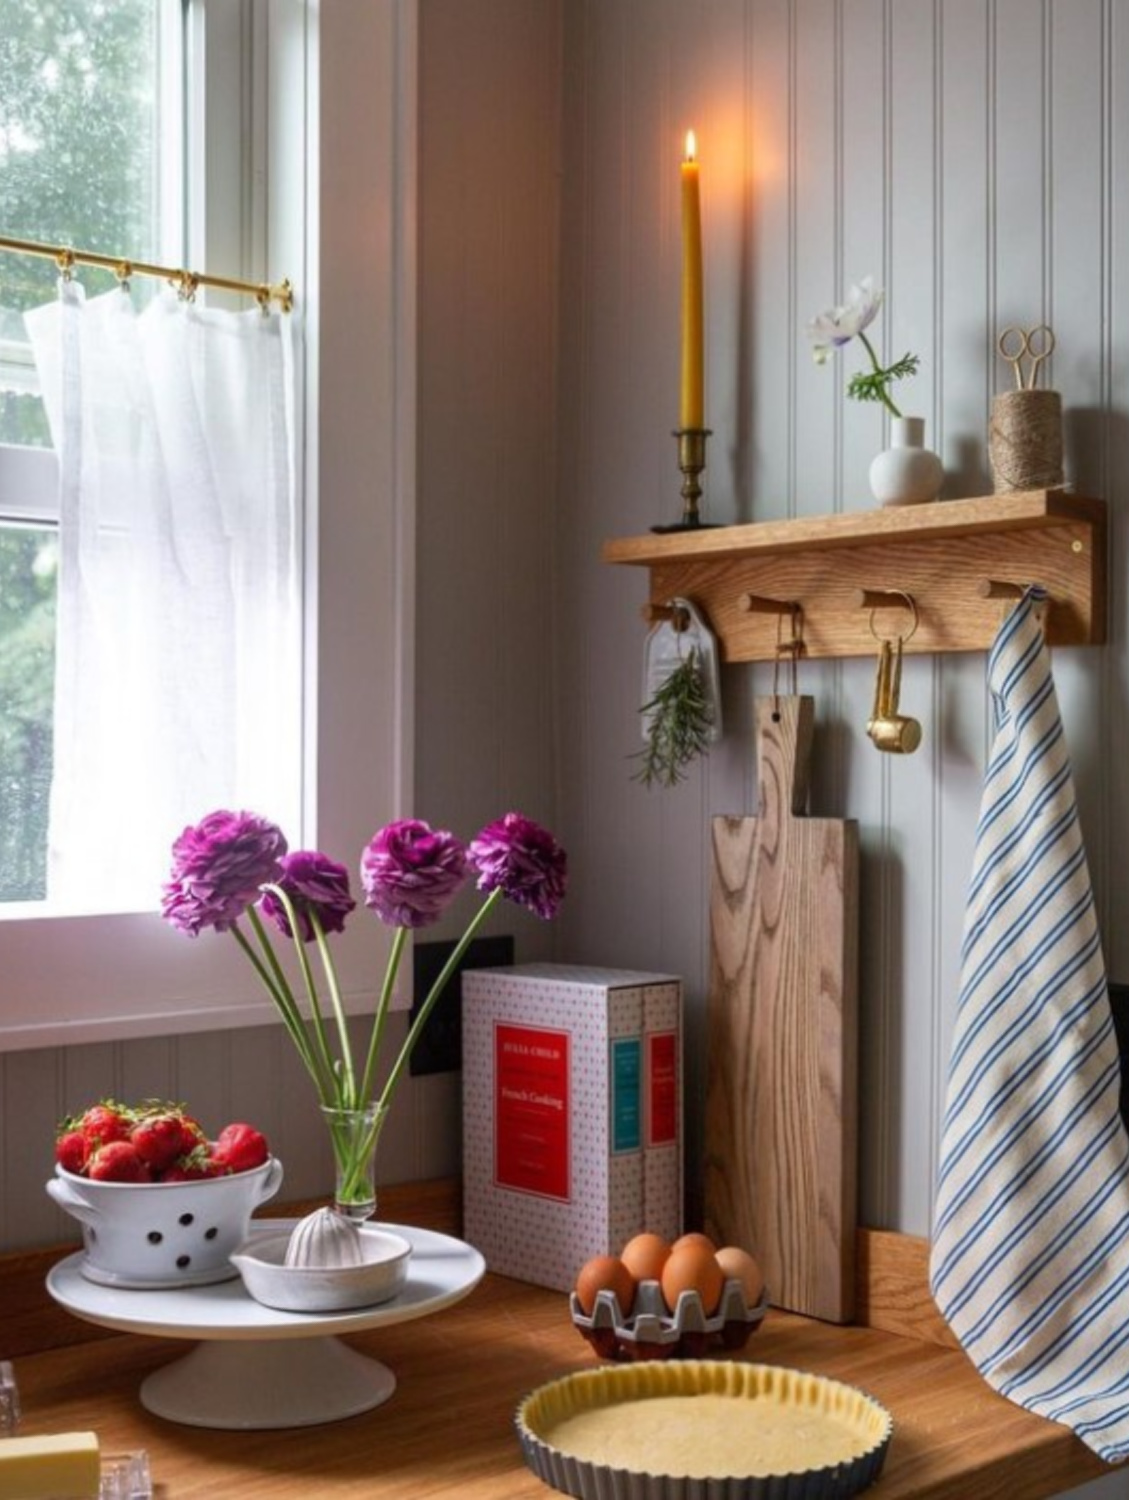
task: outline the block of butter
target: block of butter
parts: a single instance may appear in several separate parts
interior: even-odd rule
[[[100,1453],[97,1435],[93,1432],[72,1432],[52,1435],[7,1437],[0,1441],[0,1500],[97,1500],[100,1487]]]

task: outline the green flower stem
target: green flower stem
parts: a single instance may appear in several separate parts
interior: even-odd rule
[[[231,928],[232,934],[246,954],[280,1015],[305,1067],[313,1080],[320,1099],[325,1100],[331,1082],[324,1079],[317,1065],[301,1015],[291,993],[268,938],[254,909],[250,907],[248,914],[262,946],[270,961],[270,968],[264,963],[237,924]]]
[[[335,1066],[327,1038],[320,999],[302,937],[299,918],[291,898],[281,886],[272,884],[264,887],[275,895],[283,906],[291,931],[292,939],[308,1000],[317,1053],[331,1083],[331,1098],[341,1104],[341,1083],[339,1069]],[[259,920],[260,931],[266,936]]]
[[[375,1153],[387,1114],[385,1109],[378,1107],[374,1109],[372,1122],[362,1135],[348,1120],[327,1119],[337,1170],[336,1198],[340,1204],[365,1204],[371,1200],[372,1190],[369,1180],[369,1164]],[[363,1114],[363,1108],[355,1112]]]
[[[359,1099],[367,1100],[369,1096],[397,973],[408,933],[406,928],[398,927],[395,932],[372,1030]]]
[[[350,1108],[362,1107],[365,1101],[356,1095],[356,1080],[346,1016],[337,975],[330,948],[322,925],[315,909],[311,908],[309,914],[329,992],[339,1037],[341,1057],[344,1071],[345,1096]]]
[[[890,396],[887,387],[888,373],[880,363],[872,344],[863,330],[859,330],[857,335],[865,348],[870,359],[874,373],[879,377],[878,391],[880,400],[894,417],[901,418],[902,413]]]
[[[494,888],[468,926],[430,990],[404,1042],[386,1082],[379,1101],[380,1107],[388,1107],[415,1045],[430,1014],[480,926],[502,895],[501,888]]]

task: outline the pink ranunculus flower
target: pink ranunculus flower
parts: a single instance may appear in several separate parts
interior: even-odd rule
[[[531,820],[516,812],[510,812],[481,831],[468,847],[468,859],[478,874],[478,889],[489,892],[499,888],[506,898],[548,920],[556,915],[567,889],[567,856],[552,834]]]
[[[162,890],[162,914],[171,924],[192,937],[210,926],[221,932],[231,929],[242,914],[259,899],[261,886],[277,879],[288,844],[280,829],[270,821],[251,813],[220,810],[208,814],[198,825],[186,827],[173,846],[173,863],[170,882]]]
[[[289,897],[298,920],[299,935],[304,943],[313,942],[315,935],[310,913],[314,912],[325,934],[343,931],[346,919],[357,905],[350,892],[349,875],[345,866],[316,851],[297,851],[284,856],[280,877],[274,882]],[[268,889],[262,895],[261,910],[287,938],[294,935],[284,903],[273,890]]]
[[[423,820],[411,819],[396,821],[381,829],[364,849],[360,865],[366,903],[387,925],[416,929],[436,923],[467,878],[466,847],[451,832],[434,830]]]

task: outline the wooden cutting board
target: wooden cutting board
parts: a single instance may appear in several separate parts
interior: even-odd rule
[[[705,1179],[706,1232],[718,1243],[748,1248],[762,1266],[773,1305],[838,1323],[853,1316],[856,1211],[858,838],[856,822],[805,816],[814,710],[811,697],[758,698],[754,704],[759,816],[714,818]]]

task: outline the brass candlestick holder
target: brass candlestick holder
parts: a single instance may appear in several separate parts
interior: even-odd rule
[[[700,478],[706,466],[706,439],[713,434],[708,428],[682,428],[674,431],[678,446],[678,466],[683,476],[681,491],[683,511],[681,520],[675,524],[655,526],[651,528],[654,533],[667,533],[701,529],[709,525],[700,519],[699,501],[703,493]]]

